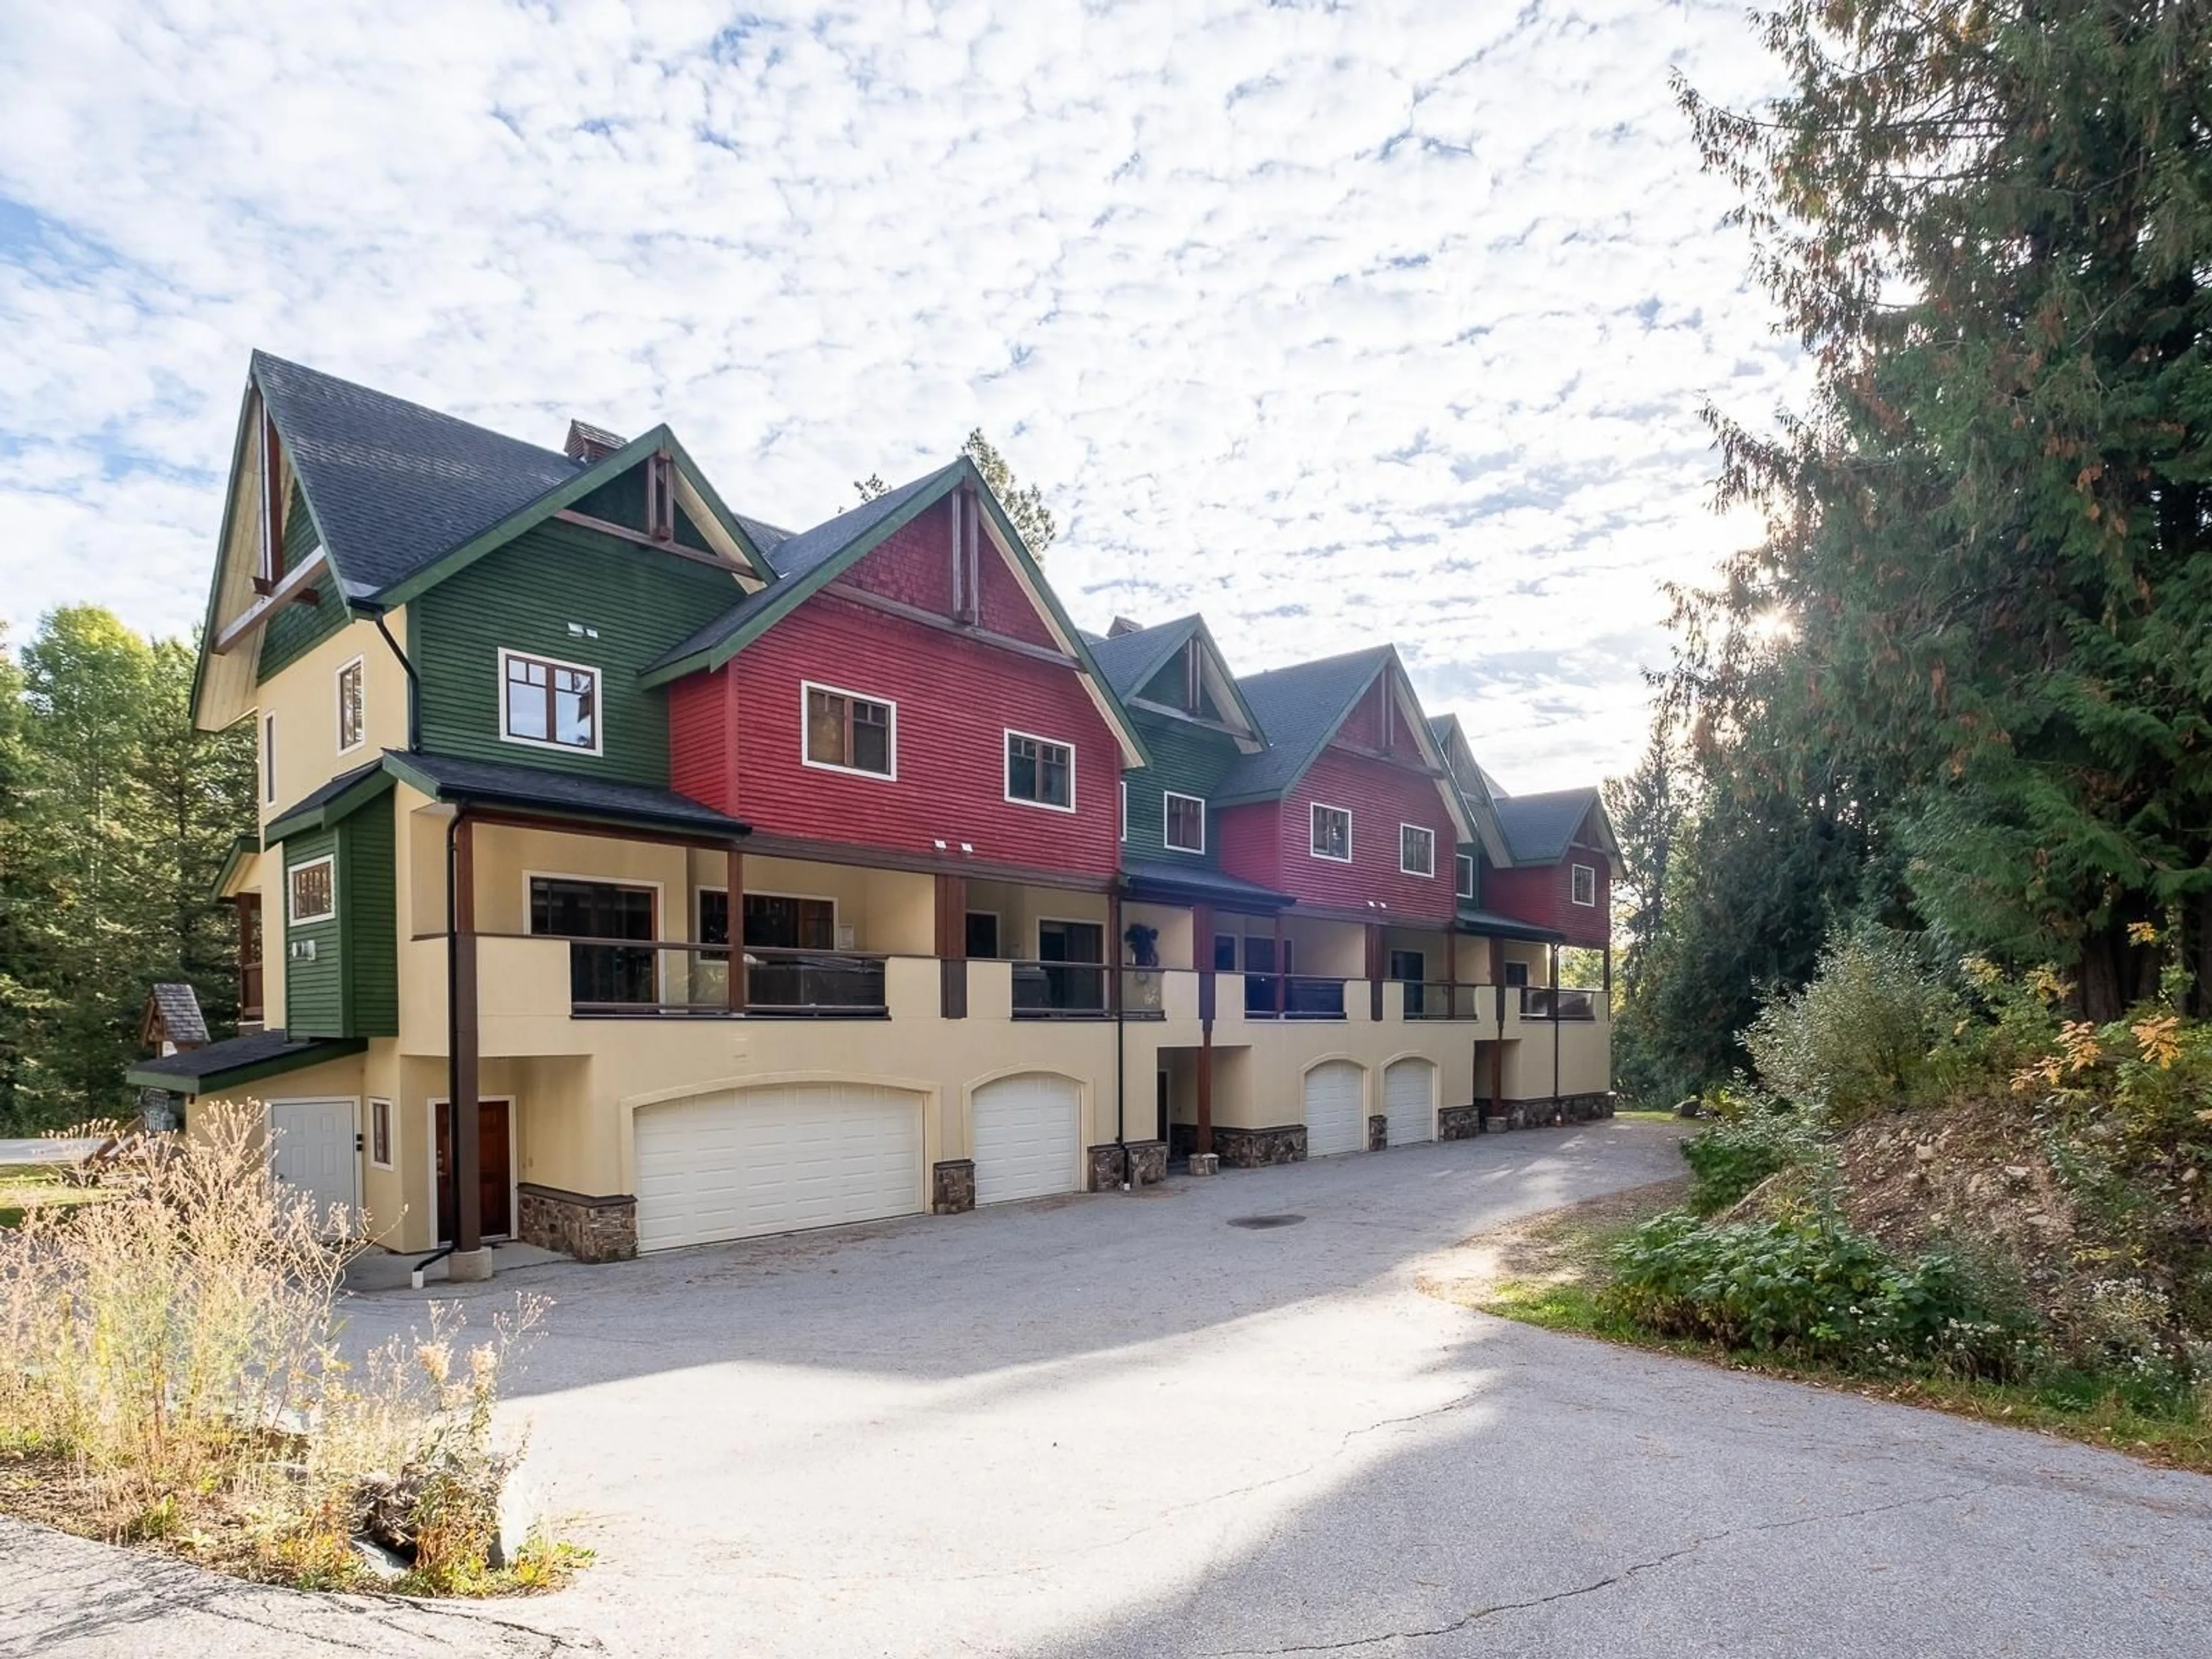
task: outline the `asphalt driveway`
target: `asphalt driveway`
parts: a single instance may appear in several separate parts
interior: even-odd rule
[[[465,1294],[474,1318],[524,1285],[556,1299],[514,1396],[532,1431],[530,1476],[599,1562],[561,1595],[472,1610],[343,1603],[248,1588],[16,1528],[0,1528],[0,1654],[118,1655],[218,1645],[225,1654],[1010,1655],[1046,1658],[1287,1653],[1458,1655],[2203,1656],[2212,1651],[2212,1483],[2034,1437],[1542,1334],[1451,1308],[1413,1288],[1419,1264],[1468,1234],[1516,1215],[1676,1172],[1672,1133],[1656,1125],[1608,1123],[1326,1161],[1154,1189],[684,1253],[613,1267],[540,1267]],[[356,1304],[362,1340],[422,1316],[423,1297],[398,1292]]]

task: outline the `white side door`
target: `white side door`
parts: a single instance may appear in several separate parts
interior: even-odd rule
[[[1384,1073],[1385,1109],[1388,1119],[1388,1145],[1396,1146],[1435,1139],[1434,1100],[1437,1073],[1435,1066],[1426,1060],[1407,1059],[1393,1063]]]
[[[1363,1070],[1350,1061],[1333,1060],[1316,1066],[1305,1075],[1304,1098],[1309,1158],[1364,1151],[1367,1145]]]
[[[915,1213],[922,1207],[921,1097],[909,1091],[860,1084],[822,1083],[729,1091],[640,1109],[635,1115],[639,1247],[647,1251]]]
[[[271,1139],[270,1169],[283,1194],[303,1194],[311,1199],[326,1221],[333,1206],[343,1206],[350,1218],[357,1214],[359,1205],[359,1164],[357,1105],[352,1099],[271,1101],[267,1109]]]
[[[1079,1190],[1080,1183],[1080,1090],[1071,1079],[1042,1074],[1027,1074],[997,1080],[975,1090],[973,1106],[973,1141],[977,1203],[990,1204]]]

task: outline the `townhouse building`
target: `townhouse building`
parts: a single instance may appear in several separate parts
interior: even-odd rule
[[[797,533],[732,511],[665,426],[628,441],[579,422],[550,450],[258,353],[244,397],[194,697],[203,729],[256,723],[261,816],[222,875],[239,920],[242,1034],[140,1065],[131,1080],[183,1097],[185,1123],[212,1100],[260,1102],[277,1176],[352,1209],[377,1243],[410,1252],[453,1246],[456,1276],[489,1271],[485,1241],[515,1237],[593,1261],[727,1238],[1158,1181],[1186,1157],[1249,1166],[1610,1110],[1607,984],[1560,985],[1563,948],[1604,949],[1615,850],[1595,793],[1510,799],[1481,772],[1456,721],[1430,721],[1389,646],[1239,678],[1202,620],[1079,629],[974,466],[963,459]]]

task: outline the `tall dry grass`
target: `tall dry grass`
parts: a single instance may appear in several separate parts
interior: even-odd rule
[[[368,1532],[413,1558],[417,1588],[497,1589],[490,1578],[501,1491],[515,1454],[495,1444],[491,1424],[501,1364],[543,1306],[526,1302],[473,1349],[459,1348],[457,1313],[434,1310],[429,1331],[393,1340],[354,1367],[340,1350],[337,1305],[355,1218],[324,1209],[270,1178],[262,1114],[250,1106],[204,1109],[191,1139],[163,1136],[106,1177],[116,1189],[107,1200],[57,1218],[33,1211],[19,1229],[0,1231],[0,1451],[69,1476],[78,1503],[46,1516],[109,1535],[200,1540],[220,1563],[313,1583],[350,1583],[361,1568],[352,1538]]]

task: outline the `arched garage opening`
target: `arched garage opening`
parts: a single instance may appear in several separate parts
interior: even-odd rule
[[[973,1091],[973,1153],[979,1206],[1079,1190],[1081,1185],[1081,1088],[1073,1079],[1054,1073],[1024,1073],[985,1083]]]
[[[1407,1058],[1392,1062],[1384,1072],[1385,1111],[1388,1121],[1388,1144],[1392,1147],[1435,1139],[1437,1067],[1426,1059]]]
[[[1350,1060],[1331,1060],[1315,1065],[1304,1075],[1304,1108],[1309,1158],[1364,1151],[1367,1146],[1364,1068]]]

